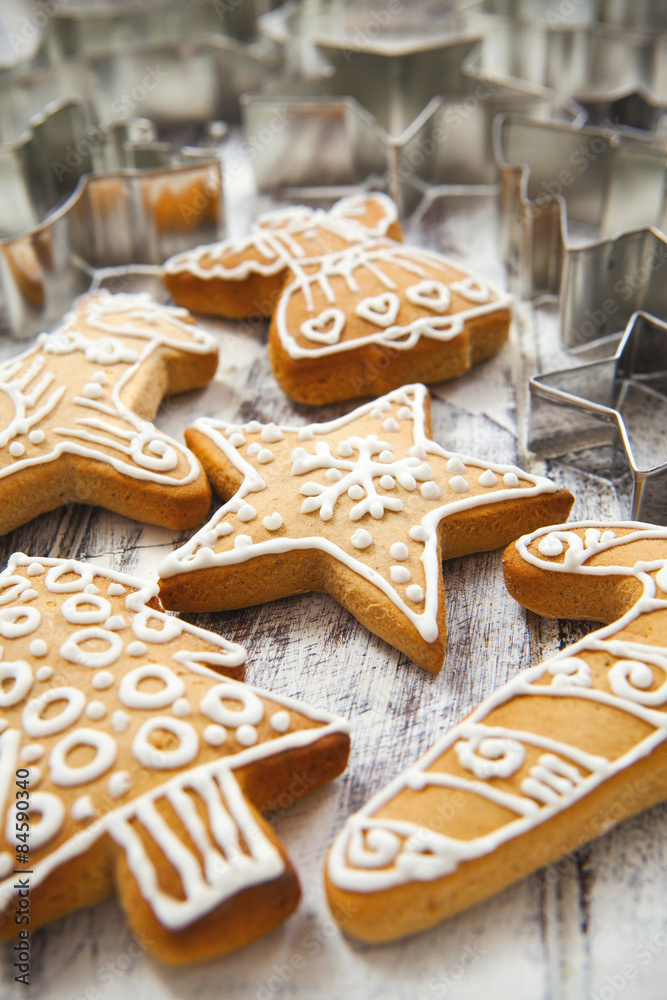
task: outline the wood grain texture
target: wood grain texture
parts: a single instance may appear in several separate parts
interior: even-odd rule
[[[353,721],[352,752],[347,772],[340,780],[272,816],[302,879],[303,900],[295,915],[282,927],[238,954],[187,970],[162,969],[141,952],[114,900],[67,918],[32,937],[32,986],[14,984],[11,948],[2,949],[0,992],[3,999],[88,1000],[171,1000],[229,998],[233,1000],[370,1000],[433,1000],[437,998],[515,1000],[662,1000],[667,979],[667,936],[664,931],[667,890],[667,806],[659,806],[623,824],[600,839],[431,931],[399,944],[368,946],[350,941],[334,925],[323,898],[322,867],[327,848],[344,819],[506,679],[590,631],[591,625],[541,619],[522,610],[508,595],[502,583],[501,552],[450,560],[443,565],[450,637],[443,672],[434,677],[408,665],[406,658],[371,634],[329,598],[316,593],[242,611],[191,616],[195,622],[248,646],[247,681],[336,711]],[[545,469],[524,455],[528,375],[569,363],[558,349],[554,307],[519,304],[510,342],[497,356],[458,381],[434,387],[434,436],[449,447],[495,461],[515,462],[537,473]],[[221,360],[216,378],[206,389],[166,401],[155,423],[176,436],[197,416],[301,422],[313,419],[313,410],[289,402],[272,378],[265,350],[265,327],[239,335],[235,323],[204,322],[219,335]],[[138,524],[100,510],[73,506],[41,518],[0,541],[3,560],[12,550],[89,560],[152,579],[163,554],[187,536]],[[407,226],[406,239],[448,254],[503,286],[507,281],[497,257],[495,197],[489,194],[438,198]],[[627,514],[627,495],[606,481],[554,462],[545,470],[578,497],[571,516],[613,518]],[[232,234],[242,232],[252,212],[272,206],[254,197],[239,183],[238,197],[228,198]],[[316,410],[318,420],[327,420],[350,408],[345,403]],[[16,344],[0,344],[2,358],[15,352]]]

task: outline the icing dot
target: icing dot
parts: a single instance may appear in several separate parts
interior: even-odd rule
[[[519,486],[519,480],[515,473],[506,473],[503,477],[503,481],[506,486],[510,488],[515,488]]]
[[[260,464],[267,464],[273,461],[274,456],[270,449],[266,448],[260,450],[257,456],[257,459]]]
[[[99,594],[99,589],[94,583],[89,583],[83,588],[83,592],[89,594]]]
[[[28,588],[22,592],[20,598],[22,602],[28,602],[33,600],[38,597],[38,593],[32,588]]]
[[[413,416],[411,408],[407,406],[404,406],[399,409],[397,413],[397,418],[400,420],[412,420]]]
[[[467,482],[462,476],[458,475],[451,478],[448,484],[451,490],[458,492],[465,492],[471,488]]]
[[[43,777],[43,773],[41,769],[37,766],[33,766],[28,769],[29,772],[27,780],[30,786],[35,787],[41,782]]]
[[[352,544],[358,549],[364,549],[370,546],[373,541],[372,537],[366,529],[360,528],[355,531],[351,538]]]
[[[265,528],[270,531],[278,530],[283,525],[283,520],[280,514],[275,510],[272,515],[264,517],[263,522]]]
[[[228,535],[232,533],[234,529],[229,523],[224,521],[216,526],[214,530],[217,537],[223,537]]]
[[[124,770],[120,770],[113,773],[109,778],[107,786],[109,794],[112,798],[119,798],[126,794],[130,789],[132,784],[130,773]]]
[[[40,759],[44,753],[44,748],[41,744],[35,743],[26,744],[21,750],[19,755],[21,760],[27,763],[32,763]]]
[[[432,480],[423,483],[421,487],[421,493],[424,498],[430,500],[437,500],[441,495],[441,491],[438,485]]]
[[[126,650],[127,654],[132,657],[138,657],[144,655],[148,651],[148,647],[142,642],[137,640],[132,642],[127,645]]]
[[[380,485],[383,489],[388,490],[392,490],[395,486],[395,480],[392,476],[384,474],[380,479]]]
[[[389,432],[398,432],[400,429],[399,425],[396,419],[392,417],[385,419],[382,425],[384,431]]]
[[[97,370],[91,377],[91,381],[103,385],[107,383],[108,379],[106,373],[101,370]]]
[[[298,440],[302,441],[306,441],[313,440],[314,435],[311,429],[307,427],[301,429],[298,433]]]
[[[342,477],[342,473],[338,469],[332,468],[325,471],[325,477],[328,481],[333,482],[338,482]]]
[[[262,428],[262,424],[257,420],[251,420],[245,425],[245,429],[249,432],[254,433],[259,432]]]
[[[172,711],[175,716],[180,717],[189,716],[192,712],[191,706],[186,697],[182,697],[175,700],[172,706]]]
[[[451,457],[447,462],[445,467],[447,471],[453,474],[461,474],[465,472],[465,466],[463,462],[457,457]]]
[[[394,457],[393,453],[389,450],[383,450],[379,456],[379,460],[384,463],[391,463],[394,461]]]
[[[235,548],[245,548],[251,546],[253,543],[252,539],[249,535],[241,534],[235,538],[234,543]]]
[[[373,419],[382,419],[384,415],[383,411],[377,407],[373,407],[370,411],[370,417]]]
[[[498,481],[498,479],[494,472],[490,469],[486,469],[479,477],[478,480],[479,484],[485,487],[493,487]]]
[[[344,458],[350,458],[353,454],[353,449],[348,441],[343,441],[338,445],[337,450],[339,455]]]
[[[350,487],[348,491],[348,495],[351,499],[356,500],[360,500],[364,495],[364,490],[359,484],[355,484]]]
[[[235,734],[237,742],[243,746],[249,747],[255,745],[258,739],[258,733],[256,727],[250,724],[244,723],[238,727]]]
[[[409,555],[408,547],[403,542],[397,542],[392,544],[390,551],[391,557],[396,560],[401,561],[408,559]]]
[[[121,596],[125,594],[125,588],[120,584],[116,582],[111,582],[108,587],[107,592],[109,596]]]
[[[277,732],[282,733],[286,733],[290,727],[291,719],[290,715],[288,711],[277,711],[270,718],[270,726]]]
[[[426,542],[428,538],[428,533],[426,529],[423,525],[416,525],[409,529],[409,536],[414,540],[420,542]]]
[[[27,575],[31,577],[40,575],[44,573],[44,567],[38,562],[31,562],[27,568]]]
[[[243,504],[238,512],[238,518],[243,522],[248,522],[256,516],[256,512],[255,508],[248,504]]]
[[[406,583],[410,580],[412,575],[409,569],[404,566],[392,566],[390,569],[390,576],[393,583]]]
[[[130,716],[125,712],[121,710],[117,710],[113,712],[111,719],[111,725],[115,732],[121,733],[126,730],[130,722]]]
[[[112,686],[114,682],[114,676],[108,671],[102,670],[95,673],[91,682],[92,687],[97,690],[105,690]]]
[[[46,666],[46,665],[39,668],[36,672],[36,676],[37,680],[42,681],[48,681],[53,674],[53,670],[50,666]]]
[[[250,457],[254,457],[258,455],[262,449],[261,444],[255,441],[248,446],[247,453]]]
[[[104,627],[112,631],[119,631],[126,628],[127,624],[122,616],[118,615],[115,615],[108,618],[104,623]]]
[[[14,457],[19,457],[24,454],[25,450],[24,445],[19,442],[15,441],[9,445],[9,453]]]
[[[269,443],[274,443],[282,441],[284,436],[281,430],[273,423],[271,423],[262,428],[260,436],[263,441]]]
[[[416,444],[411,447],[408,454],[412,457],[417,458],[421,461],[425,461],[427,458],[427,454],[426,450],[422,444]]]
[[[93,720],[99,720],[105,717],[106,713],[106,706],[100,701],[96,700],[90,702],[85,709],[85,713],[87,717]]]
[[[91,798],[90,795],[84,795],[76,799],[72,806],[71,813],[72,819],[78,822],[94,818],[98,815]]]
[[[230,435],[229,439],[229,444],[233,447],[239,447],[245,444],[246,438],[241,432],[237,432]]]
[[[206,726],[203,732],[203,737],[205,742],[212,746],[221,746],[227,739],[227,731],[223,726],[216,724],[211,724]]]
[[[415,603],[422,603],[424,600],[424,592],[421,586],[413,584],[406,589],[406,595],[409,600]]]
[[[89,382],[83,386],[82,393],[86,398],[95,399],[100,398],[103,394],[104,391],[101,385],[96,382]]]
[[[31,443],[37,445],[42,443],[45,439],[45,435],[43,431],[38,429],[36,429],[29,432],[28,437]]]
[[[557,538],[551,535],[547,535],[538,543],[538,548],[541,554],[548,557],[554,557],[562,554],[564,547],[563,543]]]
[[[45,641],[41,639],[33,639],[29,645],[29,650],[32,655],[36,657],[42,657],[48,654],[48,647]]]

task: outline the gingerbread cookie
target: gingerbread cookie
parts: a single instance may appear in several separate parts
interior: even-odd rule
[[[216,339],[196,326],[185,310],[156,304],[147,294],[112,294],[102,291],[83,297],[53,333],[41,335],[36,346],[0,365],[0,533],[7,532],[40,514],[72,501],[97,504],[130,517],[178,529],[195,526],[207,515],[211,491],[197,460],[185,446],[162,433],[150,422],[165,395],[202,387],[212,378],[217,366]]]
[[[667,796],[667,528],[632,523],[604,524],[585,522],[543,528],[518,540],[505,553],[506,579],[511,593],[535,612],[612,622],[543,663],[522,672],[488,698],[418,761],[346,822],[328,857],[326,881],[330,903],[350,916],[344,929],[363,940],[384,941],[418,931],[479,901]]]
[[[188,543],[164,560],[159,569],[162,601],[166,607],[186,611],[221,610],[249,606],[283,596],[320,590],[329,593],[370,629],[429,671],[438,672],[443,664],[446,628],[441,559],[501,547],[520,530],[567,515],[574,498],[547,479],[529,475],[516,468],[458,456],[430,440],[429,396],[424,385],[405,386],[332,422],[299,428],[251,423],[238,426],[203,418],[185,433],[187,441],[200,458],[216,492],[228,501]]]
[[[500,349],[507,339],[511,317],[511,297],[468,273],[441,255],[384,240],[367,243],[307,265],[284,287],[272,321],[269,340],[269,356],[275,377],[287,395],[300,402],[317,405],[388,391],[406,382],[420,381],[432,383],[459,376]]]
[[[288,916],[299,900],[299,883],[281,842],[260,814],[321,786],[344,769],[349,748],[346,722],[297,702],[258,690],[221,674],[238,673],[245,656],[243,648],[156,609],[156,586],[101,568],[69,560],[30,557],[17,553],[0,576],[0,707],[0,903],[3,939],[19,933],[14,917],[24,906],[19,880],[30,889],[30,930],[117,892],[133,931],[148,950],[163,961],[180,964],[221,955],[261,936]]]
[[[300,275],[305,262],[319,259],[324,255],[342,250],[380,235],[401,240],[401,230],[394,203],[381,192],[348,197],[338,202],[328,211],[297,206],[264,214],[257,221],[249,237],[198,247],[173,257],[164,264],[164,281],[175,302],[199,313],[230,318],[242,318],[254,315],[268,317],[272,315],[281,289],[289,274]]]

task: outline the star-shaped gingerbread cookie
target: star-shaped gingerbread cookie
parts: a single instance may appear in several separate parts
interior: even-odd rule
[[[268,317],[272,315],[284,282],[289,275],[301,276],[305,264],[379,236],[400,240],[402,235],[395,204],[382,193],[369,193],[343,198],[328,211],[300,205],[260,215],[249,237],[201,246],[174,256],[164,264],[164,281],[175,302],[200,313],[231,318],[241,318],[253,315]]]
[[[30,557],[16,553],[0,577],[0,901],[3,939],[17,934],[22,924],[14,922],[29,889],[31,930],[116,892],[133,930],[151,954],[176,965],[224,954],[266,933],[284,919],[299,902],[299,882],[284,849],[261,814],[319,787],[344,769],[349,748],[346,722],[303,704],[259,690],[223,675],[238,674],[246,657],[243,648],[159,610],[156,586],[98,567],[69,560]]]
[[[413,765],[347,820],[328,857],[327,891],[335,912],[346,912],[345,931],[370,942],[392,940],[422,929],[483,899],[530,872],[583,845],[618,822],[667,797],[667,528],[647,524],[576,522],[543,528],[520,539],[505,551],[505,579],[513,596],[538,613],[611,622],[548,660],[522,672],[492,694]]]
[[[40,336],[36,346],[0,365],[0,533],[5,533],[41,514],[71,501],[97,504],[135,519],[178,529],[196,526],[207,514],[210,502],[210,488],[196,457],[181,443],[160,432],[151,422],[164,396],[204,386],[216,372],[218,352],[214,337],[196,326],[186,310],[156,304],[147,294],[112,294],[102,291],[83,297],[53,333]]]
[[[511,319],[511,297],[439,254],[385,240],[372,241],[304,265],[283,288],[270,328],[269,355],[275,377],[287,395],[300,402],[319,405],[388,391],[410,381],[433,383],[459,376],[501,349],[507,338]]]
[[[216,492],[228,501],[190,541],[165,559],[160,566],[160,595],[165,607],[186,611],[219,610],[244,607],[288,595],[320,590],[329,593],[370,629],[429,671],[438,672],[443,664],[446,628],[441,559],[498,548],[520,531],[567,515],[574,498],[547,479],[529,475],[519,469],[455,455],[430,439],[429,395],[424,385],[404,386],[331,422],[298,428],[252,422],[238,426],[203,418],[185,432],[187,441],[200,458]]]

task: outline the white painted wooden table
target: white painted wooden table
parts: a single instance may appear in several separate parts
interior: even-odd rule
[[[352,721],[353,740],[349,768],[342,778],[273,819],[301,874],[304,898],[296,914],[276,932],[233,956],[184,970],[165,969],[144,954],[130,933],[115,899],[71,916],[33,936],[31,987],[14,983],[11,947],[3,947],[0,986],[2,1000],[27,997],[43,1000],[177,1000],[225,998],[232,1000],[433,1000],[437,998],[515,1000],[659,1000],[667,996],[667,806],[661,806],[623,824],[583,850],[434,929],[407,941],[379,947],[353,943],[333,924],[324,899],[322,870],[326,849],[345,818],[509,676],[581,637],[590,627],[525,614],[503,587],[500,552],[453,560],[444,564],[450,642],[442,674],[430,677],[362,627],[328,597],[316,593],[242,611],[198,616],[196,621],[248,646],[248,681],[338,712]],[[534,307],[519,303],[511,343],[496,357],[462,379],[434,387],[434,436],[447,448],[544,471],[524,455],[528,374],[568,364],[557,348],[557,319],[553,306]],[[207,323],[219,333],[221,356],[217,377],[205,390],[166,401],[156,422],[177,436],[196,416],[300,422],[327,419],[348,410],[347,404],[315,411],[291,404],[274,382],[265,353],[266,330],[239,335],[233,323]],[[73,506],[43,517],[1,540],[3,560],[15,548],[36,555],[76,557],[152,579],[162,555],[187,536],[138,524],[98,509]],[[504,285],[505,276],[497,255],[495,197],[490,194],[440,199],[407,226],[410,241],[441,250]],[[627,513],[626,498],[610,483],[554,463],[546,471],[578,496],[572,516],[616,518]],[[229,200],[231,233],[241,233],[256,210],[268,204],[253,195],[243,170]],[[0,358],[15,352],[18,345],[3,342]]]

